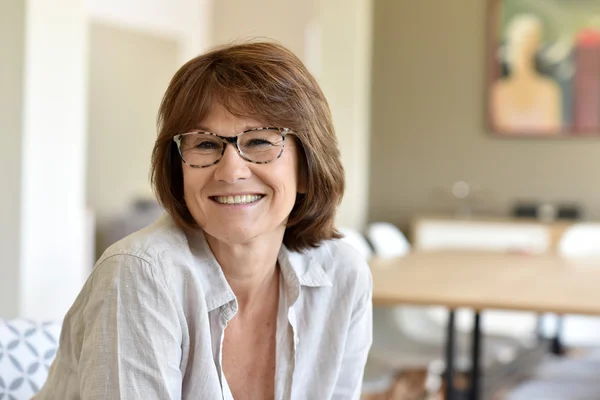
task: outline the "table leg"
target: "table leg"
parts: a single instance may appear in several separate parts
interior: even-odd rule
[[[557,327],[554,338],[552,339],[551,346],[551,352],[556,355],[564,355],[564,348],[562,344],[561,337],[563,332],[564,320],[564,316],[558,314],[557,319]]]
[[[445,372],[446,394],[446,400],[456,400],[456,391],[454,387],[454,367],[455,353],[454,355],[455,347],[455,310],[450,308],[447,327],[446,356],[446,368]]]
[[[481,316],[479,311],[475,311],[474,320],[474,326],[472,336],[472,350],[471,381],[469,397],[470,400],[478,400],[480,396],[480,387],[481,367],[480,363],[481,353]]]

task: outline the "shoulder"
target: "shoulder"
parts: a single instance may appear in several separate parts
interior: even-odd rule
[[[556,97],[559,93],[560,89],[558,84],[553,80],[549,78],[545,77],[541,77],[539,81],[540,86],[540,90],[544,92],[542,93],[547,96],[556,95]]]
[[[354,290],[355,294],[359,295],[370,291],[372,286],[372,281],[371,272],[365,257],[351,245],[341,240],[336,239],[322,242],[318,248],[307,250],[308,256],[312,258],[315,262],[320,264],[324,271],[329,277],[334,287]]]
[[[175,292],[178,283],[186,279],[198,261],[192,254],[186,233],[178,227],[168,214],[164,214],[152,224],[132,234],[110,246],[97,261],[90,277],[92,282],[105,282],[111,284],[117,284],[117,282],[129,282],[131,288],[140,288],[146,285],[152,285],[157,288],[168,289]]]
[[[170,215],[165,214],[148,226],[111,245],[97,261],[81,293],[80,297],[88,312],[94,308],[86,304],[95,304],[96,308],[101,304],[113,302],[135,304],[141,301],[148,308],[180,307],[181,293],[179,282],[185,281],[187,271],[192,265],[186,233],[176,226]]]
[[[102,255],[96,264],[99,265],[111,258],[122,258],[135,257],[152,264],[163,252],[171,250],[179,250],[183,248],[189,248],[186,234],[182,229],[177,226],[173,220],[167,213],[160,217],[152,224],[138,231],[111,245]]]

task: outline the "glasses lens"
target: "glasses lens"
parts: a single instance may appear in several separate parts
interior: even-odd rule
[[[259,130],[249,131],[244,133],[238,137],[238,142],[240,150],[248,159],[254,162],[269,162],[274,160],[279,157],[283,150],[283,135],[279,130],[273,129],[261,129]]]
[[[186,163],[197,166],[206,166],[214,164],[220,157],[223,149],[224,143],[216,137],[205,133],[195,133],[182,136],[180,146],[182,156]]]

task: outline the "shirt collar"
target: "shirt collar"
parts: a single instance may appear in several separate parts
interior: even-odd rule
[[[279,264],[285,277],[288,276],[298,281],[301,286],[315,287],[332,286],[332,283],[325,271],[321,261],[315,257],[310,250],[303,252],[297,252],[291,251],[282,244],[278,257]]]
[[[189,246],[197,262],[196,271],[202,283],[208,311],[211,311],[235,300],[235,296],[221,268],[209,247],[204,235],[200,229],[192,233],[188,233]],[[298,297],[302,286],[311,287],[323,287],[332,286],[332,281],[326,273],[321,261],[314,256],[310,250],[303,252],[294,252],[282,245],[278,256],[278,260],[284,282],[288,292],[290,301],[289,306],[293,304]]]
[[[200,281],[203,290],[208,311],[211,311],[235,300],[235,296],[221,268],[213,254],[205,238],[204,233],[200,230],[187,231],[188,244],[194,258],[194,269]]]

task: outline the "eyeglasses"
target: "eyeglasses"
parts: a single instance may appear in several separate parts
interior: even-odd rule
[[[179,153],[183,162],[194,168],[204,168],[218,163],[225,152],[227,144],[234,144],[240,156],[247,161],[258,164],[266,164],[280,158],[283,153],[286,134],[294,133],[289,128],[267,127],[249,129],[236,136],[222,136],[211,132],[195,131],[176,135],[173,139],[177,145]]]

